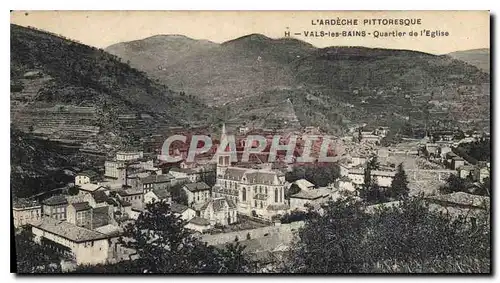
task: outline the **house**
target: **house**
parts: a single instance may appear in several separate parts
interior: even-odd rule
[[[484,179],[489,178],[490,176],[490,168],[487,166],[477,166],[473,172],[474,181],[475,180],[479,182],[484,183]]]
[[[308,181],[304,179],[300,179],[295,181],[291,184],[293,184],[297,185],[300,189],[306,191],[313,190],[315,187],[315,185]]]
[[[475,169],[475,167],[471,165],[466,165],[459,168],[458,169],[459,177],[464,179],[469,177],[470,176],[474,177],[473,176],[473,173]]]
[[[91,194],[97,191],[102,191],[106,190],[106,188],[100,185],[91,183],[86,183],[79,185],[79,194],[83,195],[84,194]]]
[[[57,220],[49,217],[45,217],[31,224],[35,242],[45,246],[51,249],[56,250],[72,257],[78,265],[83,264],[87,264],[94,265],[107,263],[108,259],[109,243],[110,236],[92,230],[77,226],[66,221]]]
[[[353,183],[349,177],[347,176],[342,176],[336,180],[335,187],[340,191],[355,191],[356,188],[355,188]]]
[[[174,178],[174,176],[170,174],[166,174],[158,175],[154,174],[143,178],[140,178],[140,182],[145,193],[152,191],[154,189],[165,189],[171,186],[172,185],[172,181]]]
[[[339,164],[340,174],[340,176],[347,176],[349,171],[350,165],[345,164],[341,163],[343,164]]]
[[[105,161],[105,170],[104,177],[114,180],[124,185],[126,185],[128,181],[128,176],[131,175],[147,171],[149,176],[150,172],[160,173],[160,170],[154,166],[153,160],[147,160],[145,159],[142,151],[121,151],[116,154],[115,159]]]
[[[65,196],[61,195],[55,195],[51,197],[42,201],[42,208],[43,216],[51,217],[57,220],[66,220],[67,216],[67,208],[68,202]]]
[[[371,170],[371,176],[373,180],[375,180],[380,187],[390,187],[394,178],[396,173],[395,171],[377,170]],[[365,168],[351,168],[349,171],[348,177],[352,182],[354,186],[359,186],[364,184],[364,180]]]
[[[92,229],[92,208],[88,202],[80,202],[78,203],[72,203],[67,206],[67,221],[75,225],[89,229]]]
[[[219,197],[217,198],[213,198],[209,200],[198,208],[199,207],[195,207],[196,216],[209,220],[211,228],[212,227],[217,224],[225,226],[232,224],[237,222],[237,210],[236,205],[234,202],[223,197]]]
[[[188,204],[204,203],[209,199],[211,195],[210,188],[205,182],[199,182],[195,183],[190,183],[183,185],[182,190],[186,193],[188,200]]]
[[[188,221],[188,222],[185,226],[185,228],[191,230],[196,231],[202,233],[206,231],[211,229],[210,221],[206,219],[199,217],[195,217]]]
[[[124,186],[122,189],[117,192],[118,198],[119,198],[124,201],[129,203],[135,208],[142,208],[143,206],[143,193],[142,189],[134,189]]]
[[[171,193],[165,188],[156,188],[144,194],[144,203],[151,203],[154,201],[166,201],[167,203],[171,203],[172,199],[171,197]]]
[[[99,176],[96,172],[91,170],[87,170],[80,173],[75,176],[75,185],[77,185],[79,186],[83,184],[95,183],[99,180]]]
[[[190,182],[196,182],[200,180],[200,176],[198,172],[192,169],[188,168],[171,168],[169,172],[175,179],[187,178]]]
[[[184,205],[172,202],[170,205],[171,209],[172,212],[177,215],[181,216],[182,219],[186,221],[188,221],[195,217],[196,215],[196,211]]]
[[[303,190],[291,196],[290,197],[290,210],[298,210],[307,211],[309,206],[318,206],[330,200],[330,189],[326,188],[317,188],[319,189]]]
[[[33,221],[39,220],[42,216],[42,207],[36,200],[20,199],[16,199],[13,204],[13,217],[14,227],[20,227],[27,224],[31,223]]]
[[[455,157],[451,159],[453,160],[452,161],[451,165],[452,169],[457,170],[459,168],[464,166],[466,162],[465,161],[463,158],[459,157]]]

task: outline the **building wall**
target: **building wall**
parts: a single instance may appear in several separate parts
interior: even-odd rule
[[[27,224],[31,222],[31,221],[35,221],[40,219],[42,215],[41,208],[41,206],[35,206],[37,207],[19,208],[13,208],[13,219],[14,225],[16,228]]]
[[[36,227],[32,227],[32,233],[34,234],[36,242],[40,243],[42,237],[46,238],[57,243],[69,248],[74,256],[77,264],[103,264],[107,262],[108,256],[108,250],[109,248],[108,239],[103,239],[89,242],[77,243],[57,235],[47,232]]]
[[[75,185],[80,185],[84,184],[91,183],[91,181],[89,177],[84,175],[77,175],[75,178]]]
[[[159,198],[153,193],[155,192],[150,191],[144,194],[144,204],[148,203],[152,203],[153,201],[154,200],[159,201]],[[164,200],[168,203],[171,203],[172,201],[171,196]]]
[[[221,211],[215,212],[213,208],[213,205],[209,205],[206,210],[205,209],[201,215],[201,217],[209,220],[212,226],[216,224],[220,224],[226,226],[233,223],[237,222],[237,213],[236,209],[230,209],[226,202],[224,207]]]
[[[43,215],[59,220],[66,220],[67,216],[67,205],[65,204],[63,205],[54,205],[56,206],[43,205]]]
[[[133,208],[143,208],[144,201],[143,200],[143,194],[133,194],[135,195],[124,196],[120,196],[120,198],[130,203],[132,203],[131,204]]]
[[[186,193],[188,200],[188,204],[197,203],[203,203],[209,200],[210,198],[210,192],[211,191],[207,190],[192,192],[190,191],[184,187],[183,188],[183,189]]]
[[[188,221],[192,219],[196,216],[196,211],[190,208],[189,208],[180,214],[182,219],[186,221]]]

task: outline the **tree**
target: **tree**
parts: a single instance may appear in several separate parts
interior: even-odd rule
[[[375,155],[373,155],[370,159],[367,164],[367,167],[371,170],[378,170],[380,167],[380,163],[378,161],[378,157]]]
[[[252,272],[252,267],[250,262],[244,253],[246,246],[242,245],[238,242],[226,245],[224,248],[216,250],[216,256],[215,260],[219,261],[219,273],[237,273]],[[249,233],[246,237],[248,238]]]
[[[128,224],[125,228],[119,242],[125,247],[135,250],[138,258],[135,262],[140,267],[141,272],[154,273],[184,273],[207,272],[217,272],[217,263],[211,260],[214,256],[214,250],[194,237],[184,226],[186,222],[172,212],[168,203],[163,201],[146,204],[146,210],[140,214],[136,222]]]
[[[80,188],[80,186],[76,185],[69,187],[68,190],[68,194],[74,196],[74,195],[78,195]]]
[[[454,174],[450,174],[446,181],[446,184],[440,187],[439,190],[441,193],[446,194],[456,192],[465,192],[467,188],[467,181]]]
[[[216,181],[216,172],[213,170],[202,170],[200,173],[200,181],[205,182],[209,187],[213,187],[215,185]]]
[[[473,228],[464,217],[455,218],[430,210],[420,197],[403,199],[398,206],[379,206],[368,214],[362,203],[351,198],[343,198],[330,203],[323,214],[307,219],[304,226],[299,233],[299,239],[294,250],[290,252],[287,264],[283,268],[282,272],[313,273],[345,273],[358,272],[362,273],[383,272],[436,272],[436,265],[443,272],[490,272],[490,231],[489,210],[478,215],[477,225]]]
[[[231,257],[226,257],[227,253],[222,252],[213,247],[209,246],[192,235],[191,232],[184,227],[186,223],[181,217],[174,214],[170,209],[170,205],[163,201],[146,204],[146,210],[140,214],[135,223],[130,223],[125,227],[124,232],[119,241],[124,247],[135,250],[138,257],[134,262],[134,270],[143,273],[209,273],[230,272],[235,265],[243,269],[247,266],[239,266],[243,262],[243,255],[240,248],[231,250]]]
[[[289,199],[290,197],[291,196],[300,192],[301,189],[300,188],[297,184],[293,183],[286,191],[285,189],[285,199]]]
[[[397,171],[392,182],[390,187],[388,191],[388,196],[393,199],[399,199],[408,197],[409,193],[408,182],[407,176],[402,163],[400,163],[397,168]]]
[[[183,184],[176,184],[170,188],[171,196],[172,194],[172,201],[181,204],[188,206],[188,198],[186,193],[182,188]]]
[[[31,231],[30,227],[21,227],[15,237],[15,242],[17,273],[56,273],[61,272],[59,255],[47,247],[34,242],[34,236]]]
[[[337,163],[316,163],[314,164],[309,164],[301,166],[297,166],[293,168],[293,170],[285,175],[285,179],[289,182],[293,182],[300,179],[305,179],[317,186],[321,187],[326,186],[332,183],[340,177],[340,169]]]

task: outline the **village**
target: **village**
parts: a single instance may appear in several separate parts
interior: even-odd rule
[[[255,154],[248,162],[232,162],[229,153],[217,153],[216,159],[208,155],[198,157],[192,162],[186,162],[186,152],[181,148],[172,149],[171,154],[180,156],[184,160],[174,166],[166,167],[161,164],[161,157],[148,155],[140,150],[119,151],[104,163],[104,171],[86,170],[75,174],[74,183],[68,184],[64,192],[41,198],[14,199],[13,211],[14,226],[19,229],[29,227],[37,242],[66,255],[61,261],[62,270],[70,271],[79,265],[91,265],[113,263],[134,258],[135,251],[121,246],[118,240],[127,224],[135,222],[145,210],[148,203],[163,201],[169,203],[171,211],[183,219],[187,229],[209,245],[220,246],[237,241],[246,246],[245,252],[265,270],[278,260],[281,254],[293,248],[299,230],[304,224],[304,218],[293,221],[285,221],[285,216],[312,211],[321,213],[326,205],[345,196],[359,197],[359,189],[364,185],[367,169],[372,180],[382,189],[391,188],[400,163],[407,176],[410,196],[422,195],[433,209],[451,211],[458,215],[474,216],[469,210],[484,210],[489,203],[490,162],[475,162],[466,156],[458,156],[456,148],[461,144],[488,138],[487,134],[472,133],[468,136],[458,138],[454,132],[443,132],[421,139],[404,139],[398,143],[385,146],[380,145],[390,130],[386,127],[370,128],[362,125],[352,129],[347,136],[339,137],[333,150],[336,160],[333,164],[338,170],[338,176],[324,184],[316,184],[298,175],[291,181],[286,175],[304,164],[283,162],[281,154],[275,163],[262,162],[262,157],[270,151]],[[466,188],[459,192],[442,193],[439,188],[445,184],[450,175],[469,180]],[[249,134],[247,127],[234,127],[231,131],[243,135]],[[302,133],[321,134],[313,127],[306,127]],[[221,141],[228,133],[224,124],[221,133]],[[377,168],[370,170],[367,165],[376,160]],[[478,195],[477,190],[486,190],[487,194]],[[368,207],[372,209],[385,203],[378,203]]]

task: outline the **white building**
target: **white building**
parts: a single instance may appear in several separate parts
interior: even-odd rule
[[[372,170],[371,173],[372,180],[376,181],[380,187],[390,187],[396,173],[395,171]],[[348,177],[356,187],[364,184],[364,178],[365,168],[351,168],[349,171]]]
[[[188,168],[171,168],[169,172],[175,179],[181,179],[186,178],[190,181],[192,182],[196,182],[200,180],[200,174],[195,170]]]
[[[36,201],[31,201],[24,199],[19,199],[14,201],[13,208],[13,217],[14,227],[19,227],[30,223],[39,220],[42,216],[42,208],[40,204]]]
[[[154,188],[156,189],[151,190],[144,194],[144,203],[151,203],[155,201],[164,201],[168,203],[171,203],[172,199],[171,197],[171,193],[166,189]]]
[[[330,189],[326,188],[319,188],[317,189],[305,190],[301,190],[300,192],[290,196],[290,210],[297,210],[306,211],[310,205],[315,207],[327,202],[330,200]]]
[[[197,216],[205,219],[209,220],[211,226],[218,224],[225,226],[232,224],[237,222],[237,211],[236,206],[234,202],[223,197],[219,197],[217,198],[213,198],[208,201],[196,209]]]
[[[198,182],[196,183],[192,183],[184,184],[182,188],[182,189],[186,194],[188,201],[189,206],[196,204],[202,204],[208,201],[211,197],[210,188],[206,183],[202,182]]]
[[[35,237],[35,241],[42,244],[72,256],[78,265],[83,264],[89,264],[93,265],[100,264],[104,264],[108,261],[109,255],[109,236],[98,232],[74,225],[75,224],[46,217],[32,224],[32,232]]]
[[[196,217],[196,211],[184,205],[172,202],[170,205],[171,209],[171,211],[175,214],[180,216],[182,220],[188,221]]]

